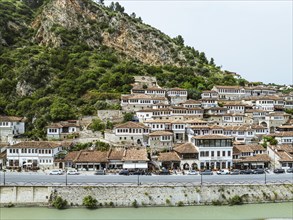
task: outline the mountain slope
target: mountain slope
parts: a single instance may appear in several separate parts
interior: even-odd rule
[[[97,109],[118,109],[119,105],[105,101],[111,99],[119,99],[121,93],[129,93],[134,79],[133,75],[149,75],[157,77],[159,85],[165,87],[181,87],[187,89],[189,93],[189,98],[199,98],[202,90],[211,89],[214,84],[223,85],[237,85],[246,81],[242,80],[236,80],[230,75],[225,75],[222,70],[211,61],[207,60],[204,53],[184,45],[184,40],[179,37],[172,39],[158,30],[142,23],[140,19],[125,14],[116,3],[114,7],[107,7],[94,3],[89,0],[1,0],[0,9],[0,114],[26,116],[28,119],[27,136],[36,139],[44,137],[44,128],[49,122],[77,118],[83,115],[94,115]]]

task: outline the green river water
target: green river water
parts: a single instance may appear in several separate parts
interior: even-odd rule
[[[122,219],[128,220],[137,219],[153,220],[160,219],[167,219],[165,220],[177,219],[186,220],[184,219],[216,220],[220,219],[227,220],[233,220],[240,219],[238,220],[269,219],[293,219],[293,202],[288,203],[253,204],[237,206],[203,206],[169,207],[121,208],[101,208],[94,210],[90,210],[83,208],[74,208],[62,210],[58,210],[51,208],[0,208],[0,220],[36,220],[34,219],[41,220],[65,220],[69,219],[72,220],[79,219],[77,220],[88,219],[113,219],[111,220]]]

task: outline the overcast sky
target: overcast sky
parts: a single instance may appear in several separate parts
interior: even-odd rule
[[[160,30],[171,37],[182,35],[186,45],[192,46],[197,50],[205,52],[208,58],[214,57],[216,65],[222,66],[222,69],[236,72],[249,81],[261,81],[265,83],[293,84],[292,61],[292,19],[292,15],[293,7],[292,0],[258,1],[242,1],[234,0],[222,1],[216,0],[212,1],[208,0],[201,1],[195,0],[178,1],[158,0],[124,0],[119,2],[125,9],[128,14],[135,12],[137,16],[140,16],[144,22]],[[105,1],[106,5],[112,1]]]

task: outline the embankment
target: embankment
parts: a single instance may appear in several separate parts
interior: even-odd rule
[[[212,204],[216,205],[225,204],[229,204],[233,198],[238,197],[244,203],[284,202],[293,200],[293,184],[269,184],[265,185],[214,185],[192,186],[147,186],[143,185],[137,186],[127,186],[123,185],[119,186],[35,186],[0,186],[0,205],[5,206],[9,204],[13,204],[17,206],[45,206],[50,205],[51,200],[58,196],[66,199],[71,206],[80,206],[84,197],[90,195],[98,200],[98,203],[103,206],[111,205],[117,207],[126,207],[131,206],[135,203],[139,206],[156,206],[205,205]]]

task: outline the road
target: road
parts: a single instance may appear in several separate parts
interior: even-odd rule
[[[277,174],[272,174],[274,173],[266,174],[238,175],[213,175],[209,176],[205,175],[165,175],[139,176],[135,175],[131,176],[107,175],[79,174],[81,175],[50,175],[42,173],[19,173],[9,172],[5,173],[5,179],[3,172],[0,172],[0,185],[10,185],[65,185],[66,183],[69,185],[97,185],[101,184],[105,185],[112,184],[154,184],[158,185],[175,184],[224,184],[253,184],[276,183],[293,183],[293,173]]]

